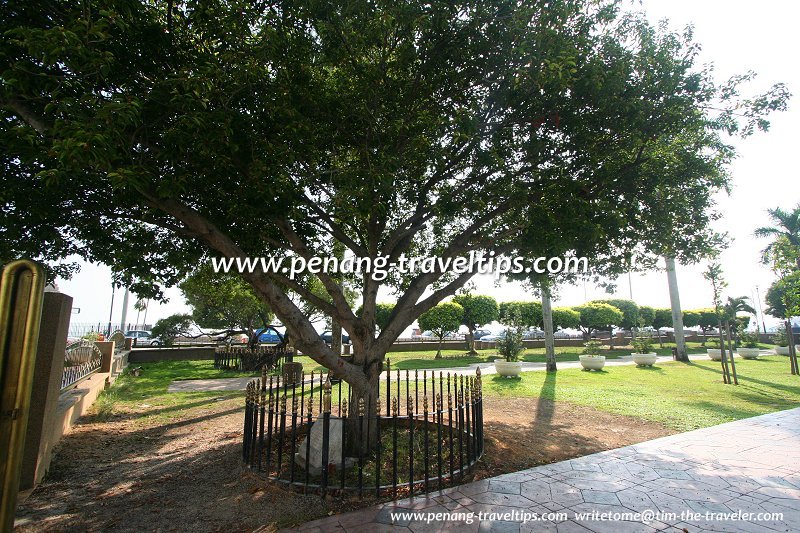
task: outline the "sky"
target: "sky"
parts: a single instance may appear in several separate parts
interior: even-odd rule
[[[645,0],[640,3],[652,21],[669,19],[671,27],[680,29],[692,23],[696,42],[703,46],[699,63],[714,63],[717,81],[725,81],[732,75],[754,70],[759,76],[750,87],[755,93],[777,82],[784,82],[795,96],[790,100],[788,112],[772,114],[770,131],[732,142],[738,150],[738,157],[730,167],[732,194],[719,194],[716,200],[723,217],[716,225],[716,229],[730,234],[734,240],[721,257],[725,278],[728,283],[726,296],[749,296],[755,303],[759,289],[763,308],[763,295],[776,276],[759,262],[760,251],[769,242],[753,237],[754,228],[770,224],[766,209],[777,207],[790,209],[800,203],[800,179],[796,159],[800,137],[800,61],[796,58],[800,48],[800,32],[797,27],[800,4],[789,0],[763,0],[756,2],[713,0]],[[71,279],[58,281],[60,290],[74,297],[74,322],[108,322],[111,300],[111,271],[105,266],[82,263],[82,270]],[[614,297],[633,298],[638,304],[656,307],[669,307],[667,280],[664,270],[633,275],[620,279]],[[711,289],[701,275],[706,264],[677,266],[682,309],[711,306]],[[477,293],[491,294],[500,301],[534,299],[533,295],[525,296],[521,286],[509,282],[496,287],[492,276],[473,278]],[[577,305],[587,300],[610,297],[605,291],[590,285],[560,287],[554,306]],[[189,311],[177,288],[167,289],[167,304],[152,303],[147,315],[148,324],[174,313]],[[120,324],[122,291],[117,289],[112,323]],[[779,324],[777,319],[759,314],[757,320],[769,329]],[[134,322],[137,314],[133,307],[135,297],[131,295],[126,322]]]

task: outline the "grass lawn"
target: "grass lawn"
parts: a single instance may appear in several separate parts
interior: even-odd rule
[[[573,368],[549,374],[544,372],[525,372],[519,380],[507,379],[496,376],[487,376],[484,380],[484,395],[488,403],[492,397],[539,397],[589,406],[610,412],[638,417],[657,422],[681,431],[685,431],[800,406],[800,377],[790,375],[788,358],[780,356],[766,356],[753,361],[736,358],[739,386],[722,384],[720,362],[700,361],[686,363],[670,362],[651,368],[640,368],[633,366],[617,366],[601,372],[585,372]]]
[[[113,386],[102,393],[93,406],[96,416],[102,419],[116,413],[140,413],[139,421],[143,423],[162,422],[166,423],[177,417],[185,416],[187,410],[204,407],[213,399],[225,400],[242,397],[242,392],[234,391],[192,392],[171,393],[166,391],[171,381],[185,379],[204,379],[246,376],[255,374],[215,369],[211,360],[201,361],[169,361],[132,364],[130,368],[141,367],[143,372],[137,377],[133,376],[127,371],[120,376]]]
[[[606,411],[651,420],[681,431],[718,424],[800,405],[800,377],[790,376],[788,359],[780,356],[768,356],[753,360],[735,359],[740,382],[736,387],[722,384],[719,362],[695,361],[688,363],[667,362],[652,368],[638,368],[634,366],[615,366],[601,372],[584,372],[577,369],[564,369],[552,375],[541,371],[526,372],[517,381],[488,374],[484,379],[484,395],[490,402],[492,397],[511,398],[543,398],[589,406]],[[251,374],[213,369],[213,361],[172,361],[141,364],[142,376],[134,377],[126,372],[113,386],[102,394],[95,406],[97,415],[102,417],[115,413],[137,414],[143,423],[167,422],[191,409],[206,407],[211,400],[222,401],[242,398],[242,392],[229,391],[168,393],[166,388],[173,380],[246,376]],[[577,359],[578,349],[564,348],[558,359],[562,361]],[[525,360],[532,361],[544,360],[540,349],[526,351]],[[418,361],[419,352],[405,352],[416,357],[403,359],[397,365]],[[493,356],[487,353],[467,360],[490,361]],[[443,359],[452,366],[464,359]],[[625,350],[614,350],[614,357],[630,353]]]

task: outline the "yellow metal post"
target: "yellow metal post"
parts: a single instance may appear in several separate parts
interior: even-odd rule
[[[38,340],[45,280],[41,266],[29,260],[19,260],[10,263],[4,267],[0,279],[0,388],[1,392],[0,401],[0,531],[7,532],[13,528],[16,504],[33,379],[34,364]]]

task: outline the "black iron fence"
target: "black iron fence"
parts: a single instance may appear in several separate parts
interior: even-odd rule
[[[356,397],[346,382],[334,380],[331,374],[302,374],[302,378],[293,383],[265,372],[248,384],[246,392],[242,459],[249,467],[266,473],[269,479],[286,484],[304,492],[335,493],[343,495],[404,497],[460,483],[484,452],[483,435],[483,412],[480,369],[472,376],[399,370],[387,372],[377,404],[370,410],[362,397]]]
[[[61,389],[64,390],[75,385],[100,369],[101,365],[102,354],[97,346],[92,341],[82,340],[73,343],[67,346],[65,352],[65,358],[61,384]]]
[[[245,346],[235,346],[224,345],[216,347],[214,357],[214,368],[244,371],[270,370],[281,369],[284,363],[293,361],[293,351],[280,346],[257,346],[252,348]]]

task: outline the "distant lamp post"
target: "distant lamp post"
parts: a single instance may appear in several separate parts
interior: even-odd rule
[[[761,315],[761,317],[763,332],[765,335],[767,332],[765,323],[764,314],[762,308],[762,304],[758,285],[755,286],[756,290],[759,314]]]
[[[107,336],[110,336],[111,332],[112,322],[112,317],[114,305],[115,287],[115,285],[112,281],[112,292],[110,309],[109,316],[107,331]]]

